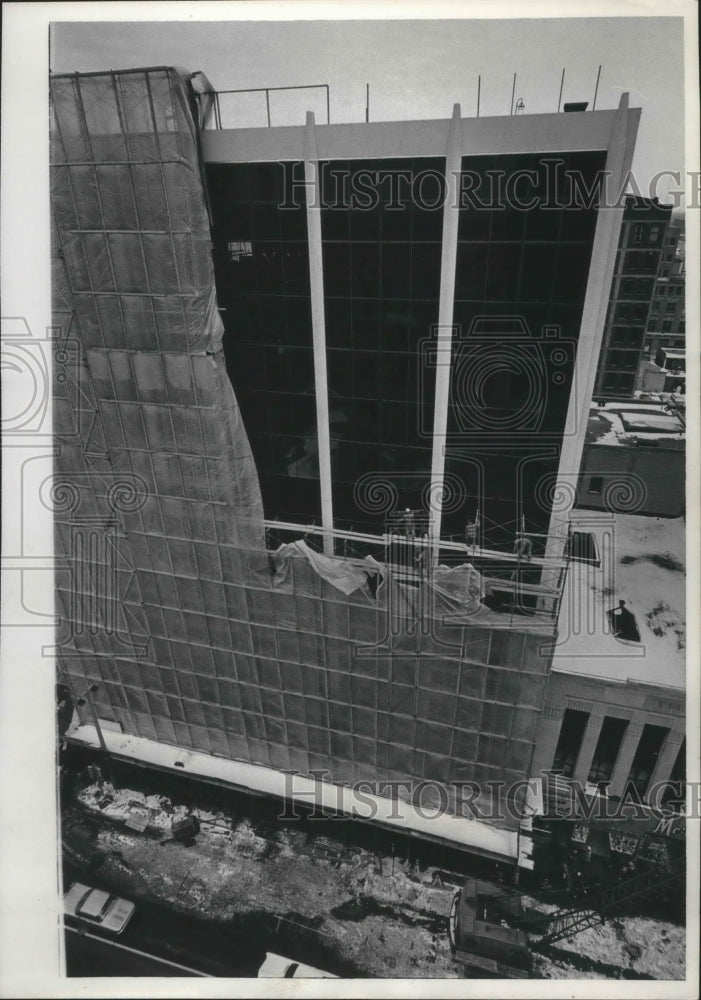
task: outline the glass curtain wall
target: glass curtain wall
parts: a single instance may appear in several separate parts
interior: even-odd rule
[[[444,511],[442,536],[463,539],[466,522],[479,510],[482,542],[489,547],[511,549],[523,514],[527,532],[547,533],[551,509],[546,483],[556,476],[573,378],[579,332],[597,215],[597,172],[605,166],[604,151],[566,154],[528,154],[463,157],[454,318],[457,329],[454,346],[445,474],[463,483],[466,493],[465,508]],[[536,540],[533,552],[542,551],[542,540]]]
[[[306,212],[303,163],[207,164],[208,189],[214,222],[213,233],[217,295],[225,328],[224,349],[228,372],[238,399],[258,470],[266,518],[321,524],[318,450]]]
[[[430,480],[435,369],[425,367],[425,346],[438,319],[443,212],[441,195],[445,158],[330,161],[322,167],[322,233],[334,518],[335,528],[373,532],[382,531],[385,515],[398,508],[426,509]]]

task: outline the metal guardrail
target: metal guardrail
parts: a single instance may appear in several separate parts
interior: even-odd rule
[[[214,127],[218,130],[223,129],[220,96],[235,94],[243,94],[264,93],[266,102],[267,127],[271,127],[270,93],[309,90],[326,90],[326,102],[327,124],[330,124],[330,89],[328,84],[319,84],[317,85],[307,85],[259,88],[245,88],[228,90],[210,91],[204,94],[197,94],[198,99],[213,99],[213,105]]]

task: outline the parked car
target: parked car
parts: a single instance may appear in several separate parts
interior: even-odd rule
[[[258,978],[339,978],[339,977],[316,968],[273,953],[266,953],[265,959],[258,972]]]
[[[101,890],[77,882],[64,894],[64,913],[93,926],[100,927],[116,935],[122,932],[131,918],[135,908],[134,903]]]

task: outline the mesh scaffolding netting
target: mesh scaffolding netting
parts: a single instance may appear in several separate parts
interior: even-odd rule
[[[86,684],[95,685],[90,704],[78,709],[91,725],[91,709],[129,734],[281,770],[324,773],[331,782],[413,783],[430,780],[446,788],[449,809],[460,812],[464,783],[524,779],[528,774],[551,656],[551,629],[522,627],[483,608],[484,580],[473,566],[443,567],[417,581],[374,559],[329,558],[298,538],[268,553],[258,476],[221,350],[223,331],[215,295],[208,210],[198,145],[198,114],[189,77],[171,68],[55,77],[51,79],[54,338],[54,420],[57,454],[52,499],[55,516],[59,662],[77,701]]]

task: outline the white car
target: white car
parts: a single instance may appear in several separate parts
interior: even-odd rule
[[[265,959],[258,972],[258,978],[340,978],[332,974],[273,953],[266,953]]]
[[[92,925],[100,927],[116,935],[123,931],[135,911],[135,904],[131,902],[99,889],[75,882],[64,896],[64,913]]]

